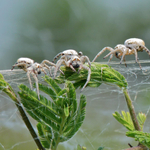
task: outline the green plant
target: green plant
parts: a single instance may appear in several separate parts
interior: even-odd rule
[[[16,107],[17,107],[24,122],[29,131],[33,138],[37,146],[40,150],[45,150],[45,149],[42,145],[36,133],[33,128],[31,123],[28,118],[25,111],[20,102],[11,86],[6,82],[2,74],[0,74],[0,90],[1,90],[9,96],[15,103]]]
[[[30,115],[33,118],[38,122],[37,127],[40,138],[42,145],[40,150],[46,148],[56,150],[59,143],[67,140],[71,138],[78,130],[81,126],[84,120],[85,116],[85,112],[86,100],[84,95],[81,95],[79,105],[77,104],[76,95],[75,89],[83,86],[86,81],[88,73],[87,70],[82,69],[79,74],[77,72],[73,72],[70,68],[62,67],[61,68],[65,75],[61,75],[54,80],[47,76],[43,77],[48,84],[48,86],[46,85],[39,84],[39,89],[48,95],[45,97],[40,94],[40,102],[38,99],[37,93],[31,90],[26,86],[21,84],[19,87],[21,89],[18,93],[24,106],[26,110]],[[146,118],[145,114],[139,113],[137,117],[130,97],[127,88],[127,82],[123,75],[122,75],[117,71],[107,65],[103,64],[96,63],[92,63],[91,68],[91,79],[87,86],[94,87],[98,87],[103,83],[111,85],[117,85],[122,91],[125,97],[129,110],[126,114],[123,110],[121,116],[117,111],[113,115],[118,121],[130,131],[125,135],[135,138],[135,140],[139,141],[140,143],[138,147],[140,149],[145,149],[145,147],[149,147],[149,134],[140,131],[143,130],[143,126]],[[0,89],[10,96],[11,99],[15,101],[18,107],[20,104],[13,90],[7,82],[3,78],[1,74],[0,79]],[[65,83],[65,88],[60,88],[56,83]],[[78,149],[85,149],[87,148],[78,146]],[[47,99],[46,97],[49,97],[52,99]],[[99,147],[99,149],[103,149],[103,147]],[[71,82],[69,81],[73,81],[73,85]]]
[[[113,114],[116,119],[127,128],[130,130],[142,131],[140,130],[143,129],[143,125],[145,121],[146,117],[145,115],[141,113],[141,115],[139,112],[138,118],[137,118],[132,101],[128,92],[127,87],[127,82],[123,75],[122,75],[117,71],[107,65],[103,64],[95,63],[94,61],[91,66],[91,79],[87,86],[93,87],[97,87],[104,83],[112,85],[116,85],[122,89],[128,108],[130,110],[127,113],[123,112],[123,117],[117,112],[114,114]],[[79,74],[73,72],[70,68],[62,67],[61,68],[65,75],[61,75],[55,80],[59,83],[63,83],[65,80],[74,81],[74,85],[77,89],[79,87],[81,88],[84,84],[86,80],[87,76],[87,70],[81,70]],[[140,149],[142,147],[142,149],[144,149],[141,144],[140,145],[141,147],[137,147]]]
[[[38,122],[37,127],[38,131],[42,144],[44,148],[51,148],[52,150],[56,150],[59,143],[62,142],[66,141],[72,137],[78,130],[81,126],[85,117],[86,97],[83,95],[80,96],[79,106],[77,103],[76,94],[75,89],[72,83],[68,81],[65,84],[65,88],[61,89],[55,82],[51,77],[45,76],[45,80],[50,86],[51,87],[44,86],[46,85],[39,84],[39,89],[48,95],[52,100],[48,99],[43,96],[40,95],[40,102],[38,99],[37,93],[33,91],[32,91],[26,86],[21,84],[19,87],[21,91],[17,93],[19,93],[22,102],[26,110],[30,115],[33,118]]]

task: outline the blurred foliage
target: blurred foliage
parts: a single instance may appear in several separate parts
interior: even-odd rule
[[[77,147],[77,150],[87,150],[86,147],[81,147],[79,144]]]

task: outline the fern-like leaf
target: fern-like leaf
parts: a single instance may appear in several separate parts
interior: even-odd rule
[[[44,80],[45,78],[45,80],[53,89],[57,94],[61,91],[61,89],[55,81],[51,78],[48,77],[50,76],[45,75]]]
[[[22,102],[25,108],[31,117],[35,119],[38,123],[37,126],[40,137],[42,143],[45,148],[50,148],[54,150],[56,150],[57,147],[59,143],[67,140],[71,138],[78,130],[81,126],[85,117],[85,113],[86,99],[84,95],[81,95],[80,100],[80,102],[79,107],[77,104],[76,93],[75,89],[73,85],[70,81],[67,81],[64,89],[61,89],[54,80],[47,76],[45,76],[45,81],[52,87],[48,87],[44,85],[40,84],[39,85],[39,89],[50,96],[53,100],[48,100],[44,97],[40,95],[40,100],[38,100],[38,97],[36,92],[32,91],[26,86],[24,85],[20,85],[19,87],[21,91],[19,92],[18,92]]]
[[[129,112],[122,111],[122,115],[117,112],[116,111],[113,115],[116,119],[116,120],[122,124],[124,126],[130,131],[134,131],[135,130],[131,117]],[[146,119],[146,115],[142,113],[139,113],[137,116],[138,121],[141,128],[142,130],[143,128],[143,126]]]
[[[130,116],[129,112],[125,113],[127,112],[122,111],[122,115],[117,112],[116,111],[113,115],[116,119],[116,120],[122,124],[124,126],[130,131],[133,131],[134,130],[134,126]]]
[[[128,131],[127,133],[126,131],[126,136],[131,137],[135,139],[135,141],[138,141],[143,145],[149,148],[150,148],[150,133],[145,133],[141,131]]]
[[[54,92],[56,91],[54,91],[50,88],[44,85],[40,84],[39,85],[39,90],[43,91],[45,93],[50,96],[53,100],[54,102],[56,100],[57,96],[58,95]]]
[[[101,85],[101,83],[114,84],[120,87],[127,87],[127,82],[123,75],[122,75],[117,71],[107,65],[103,64],[98,64],[100,63],[93,62],[91,65],[91,79],[88,84],[87,86],[93,87],[97,87]],[[84,69],[81,70],[79,74],[77,72],[73,72],[69,67],[64,67],[65,66],[61,67],[61,69],[64,73],[64,75],[60,74],[60,76],[56,78],[56,81],[59,83],[63,83],[65,80],[74,81],[74,84],[75,88],[82,87],[85,83],[88,75],[88,71]]]
[[[50,138],[51,139],[52,139],[51,128],[47,127],[49,126],[44,126],[40,123],[38,123],[37,126],[38,132],[40,136],[41,143],[46,147],[44,148],[50,148],[51,142]],[[49,132],[47,132],[47,128],[49,128]]]
[[[66,132],[65,135],[66,138],[67,136],[67,139],[71,138],[78,130],[82,124],[85,117],[85,112],[86,100],[84,95],[81,95],[80,100],[79,106],[78,109],[77,114],[73,120],[71,121],[71,126],[69,126],[68,127],[64,132]],[[75,127],[73,128],[71,128],[72,125],[73,126]]]

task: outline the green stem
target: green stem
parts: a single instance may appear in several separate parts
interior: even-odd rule
[[[133,122],[135,129],[135,130],[140,131],[141,131],[141,129],[137,119],[133,104],[132,105],[132,101],[129,94],[127,89],[125,87],[123,90],[123,94],[124,93],[128,108]]]
[[[35,131],[34,130],[34,129],[26,114],[25,110],[23,109],[22,105],[17,98],[14,92],[8,87],[4,88],[3,90],[15,103],[15,104],[17,107],[24,122],[33,138],[36,144],[39,149],[40,150],[45,150],[45,147],[44,149]]]
[[[34,130],[32,125],[30,121],[29,120],[29,119],[26,114],[22,106],[21,107],[21,103],[16,103],[16,105],[20,113],[22,118],[28,129],[34,140],[36,144],[39,149],[40,150],[45,150],[45,149],[42,145],[38,137],[38,136]]]
[[[58,132],[59,135],[56,141],[55,146],[55,148],[54,146],[52,150],[56,150],[58,145],[60,141],[60,137],[63,131],[64,123],[65,123],[65,119],[66,117],[64,113],[63,112],[62,118],[62,122],[60,126],[59,133]]]

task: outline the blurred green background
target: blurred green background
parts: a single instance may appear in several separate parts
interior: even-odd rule
[[[33,59],[37,62],[41,62],[42,60],[47,59],[51,61],[56,54],[64,50],[71,48],[82,52],[92,60],[97,53],[105,46],[115,47],[118,44],[123,44],[126,39],[133,37],[142,38],[145,42],[147,47],[150,48],[150,8],[149,10],[150,1],[132,0],[133,1],[128,0],[124,1],[116,0],[112,1],[110,0],[104,1],[106,0],[28,0],[24,1],[20,0],[0,0],[0,57],[1,61],[0,66],[1,69],[10,69],[19,57],[28,57]],[[148,59],[147,53],[144,52],[139,54],[139,59]],[[105,52],[97,61],[103,61],[103,56],[109,52]],[[134,55],[130,57],[134,60]],[[129,55],[126,59],[130,59]],[[114,58],[114,60],[118,60]]]
[[[51,61],[56,54],[69,48],[81,51],[92,60],[101,49],[106,46],[114,47],[118,44],[123,44],[126,39],[133,37],[142,38],[145,42],[147,47],[150,49],[150,1],[144,0],[127,0],[123,1],[117,0],[38,0],[0,0],[0,70],[10,69],[19,57],[29,57],[40,63],[42,60],[47,59]],[[112,113],[116,110],[127,110],[125,101],[121,101],[123,98],[119,90],[115,88],[103,87],[97,90],[88,88],[85,91],[88,100],[86,119],[83,126],[74,138],[67,142],[59,146],[59,150],[74,150],[78,144],[85,146],[90,150],[97,150],[98,146],[103,146],[109,150],[117,150],[128,147],[127,143],[130,142],[135,143],[130,139],[125,137],[125,131],[121,125],[112,117]],[[1,94],[0,121],[0,150],[35,150],[36,147],[29,133],[23,123],[13,103],[6,96]],[[145,101],[139,105],[135,103],[138,110],[147,112],[149,109],[149,103],[147,103],[147,89],[144,94],[143,92],[140,97],[145,97]],[[140,60],[149,58],[146,52],[138,54]],[[137,85],[132,89],[133,93],[130,95],[134,99],[137,93]],[[127,78],[134,82],[135,76],[127,76]],[[97,61],[103,61],[103,56],[109,52],[105,52]],[[135,59],[134,56],[127,56],[126,60]],[[118,61],[118,59],[114,58],[112,59]],[[24,77],[27,77],[24,72]],[[18,85],[19,81],[15,84]],[[13,79],[11,82],[15,82]],[[101,96],[101,102],[99,99]]]

